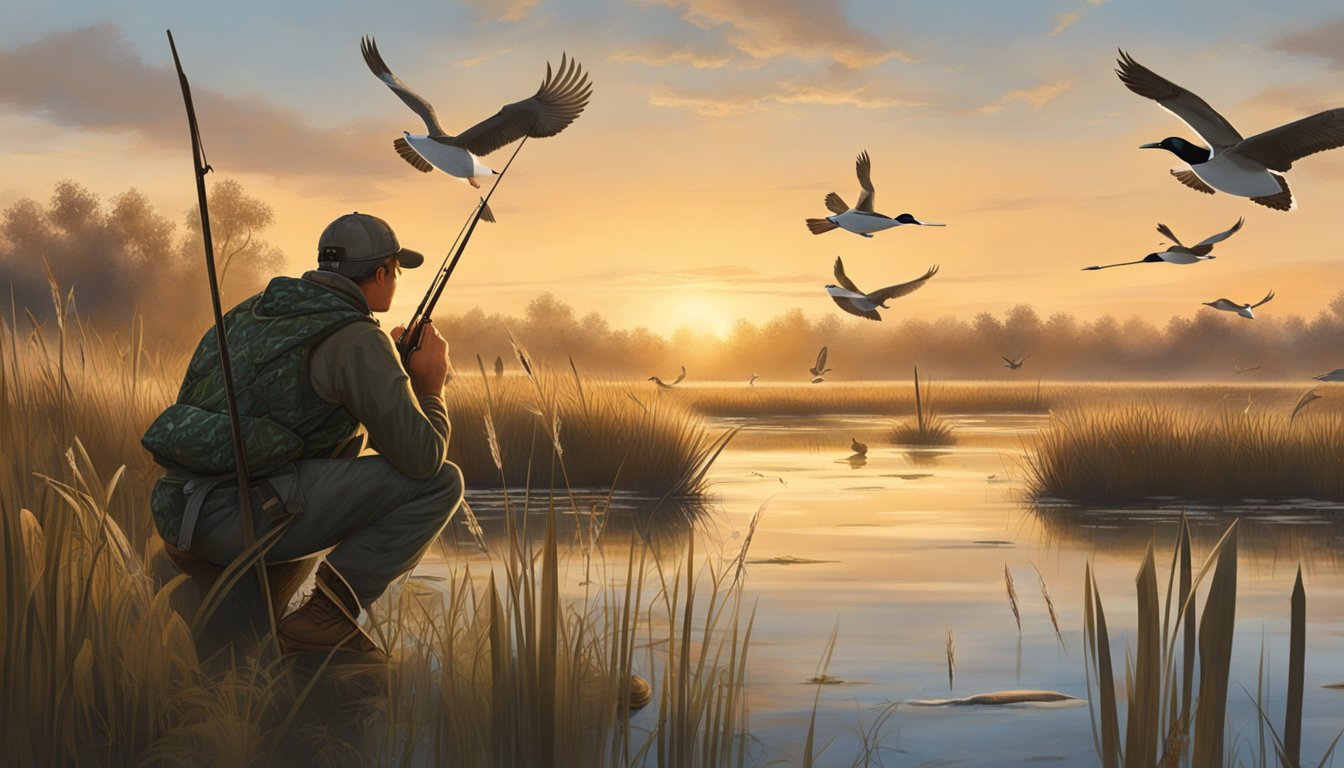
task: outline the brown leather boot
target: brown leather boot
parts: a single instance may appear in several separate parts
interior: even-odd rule
[[[318,566],[314,590],[304,604],[280,621],[277,631],[281,645],[286,652],[313,652],[326,653],[336,649],[343,652],[361,653],[382,652],[376,641],[361,628],[357,621],[360,605],[352,589],[340,574],[325,561]]]

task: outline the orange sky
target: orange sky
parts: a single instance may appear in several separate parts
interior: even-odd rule
[[[916,277],[935,262],[942,270],[922,291],[895,302],[888,318],[964,316],[1030,302],[1041,313],[1137,315],[1160,322],[1220,296],[1254,302],[1272,287],[1278,298],[1261,313],[1315,315],[1341,288],[1344,150],[1306,158],[1288,174],[1301,209],[1284,215],[1227,195],[1199,196],[1167,176],[1176,158],[1137,145],[1190,131],[1154,104],[1127,91],[1111,72],[1117,45],[1154,70],[1202,95],[1248,135],[1321,109],[1343,105],[1344,23],[1324,4],[1292,3],[1288,10],[1238,9],[1246,23],[1187,9],[1154,28],[1150,4],[1050,3],[1032,11],[987,8],[968,14],[855,2],[778,3],[765,15],[760,0],[651,0],[627,3],[515,3],[424,9],[435,23],[414,28],[353,7],[316,21],[248,5],[229,13],[172,8],[31,10],[0,38],[0,207],[26,195],[44,201],[58,179],[73,178],[106,197],[134,185],[176,221],[193,202],[186,133],[162,29],[172,25],[195,89],[211,164],[275,207],[278,225],[267,236],[287,254],[293,274],[310,265],[318,234],[329,219],[355,209],[387,217],[407,245],[441,257],[474,201],[471,189],[441,174],[419,175],[392,152],[391,139],[424,125],[362,65],[358,36],[373,33],[393,71],[435,104],[446,127],[459,130],[532,91],[563,49],[583,62],[595,86],[588,112],[558,137],[529,142],[492,204],[500,222],[480,228],[444,300],[457,310],[477,304],[516,315],[533,296],[548,290],[583,313],[597,310],[618,326],[725,331],[738,316],[762,320],[799,305],[813,315],[839,312],[823,291],[835,256],[843,255],[854,282],[869,290]],[[809,235],[802,219],[823,214],[826,191],[855,200],[854,155],[865,148],[872,155],[877,210],[946,222],[946,229],[901,228],[868,240],[843,232]],[[1078,271],[1088,264],[1137,259],[1159,248],[1159,220],[1189,244],[1229,226],[1243,215],[1245,230],[1217,248],[1218,261],[1192,266],[1147,265],[1097,273]],[[403,283],[417,295],[429,281],[424,273]],[[486,159],[498,168],[508,159],[505,149]]]

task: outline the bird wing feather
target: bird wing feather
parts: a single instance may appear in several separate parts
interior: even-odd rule
[[[876,321],[881,321],[881,317],[876,309],[865,310],[861,310],[856,307],[851,300],[842,297],[832,296],[833,301],[843,310],[848,313]]]
[[[1199,96],[1162,77],[1136,61],[1124,51],[1120,51],[1116,73],[1123,83],[1136,94],[1153,100],[1184,122],[1215,150],[1228,149],[1242,141],[1242,137],[1228,121]]]
[[[841,287],[860,295],[864,294],[845,273],[841,257],[837,256],[834,266],[834,276]]]
[[[1216,309],[1230,311],[1235,311],[1241,308],[1241,305],[1224,298],[1219,298],[1213,302],[1209,302],[1208,305]]]
[[[1179,182],[1188,187],[1197,191],[1207,194],[1215,194],[1215,189],[1206,183],[1201,179],[1193,171],[1172,169],[1170,172]]]
[[[862,191],[855,206],[855,211],[868,212],[873,212],[874,199],[875,195],[871,179],[871,164],[869,156],[865,149],[856,159],[856,173]]]
[[[1294,162],[1311,154],[1344,146],[1344,108],[1338,108],[1316,114],[1261,133],[1246,139],[1233,150],[1236,154],[1263,164],[1268,168],[1282,172],[1288,171]]]
[[[685,366],[681,366],[680,372],[676,379],[675,378],[671,385],[676,385],[686,378],[687,372]]]
[[[1158,223],[1157,227],[1157,231],[1172,241],[1178,246],[1184,247],[1183,245],[1173,232],[1164,223]]]
[[[433,166],[429,163],[403,138],[396,138],[393,143],[394,148],[399,156],[406,160],[408,163],[421,172],[428,173],[433,170]]]
[[[493,116],[476,124],[451,140],[452,145],[464,148],[478,156],[483,156],[523,137],[541,138],[556,135],[568,126],[582,113],[590,98],[592,89],[586,74],[578,63],[563,55],[560,67],[554,76],[548,62],[546,77],[536,93],[531,97],[505,106]]]
[[[828,353],[828,346],[823,346],[819,352],[815,366],[817,373],[816,375],[820,375],[824,371]]]
[[[825,198],[825,205],[828,210],[836,214],[842,214],[848,211],[849,207],[838,194],[834,192],[829,192]]]
[[[924,283],[936,274],[939,269],[938,265],[934,265],[921,277],[908,282],[883,288],[868,295],[869,299],[875,303],[880,304],[888,300],[904,296],[922,287]]]
[[[408,106],[423,119],[430,137],[445,137],[446,135],[438,120],[433,106],[406,85],[392,73],[382,58],[372,37],[365,36],[361,42],[361,50],[363,57],[372,73],[382,81]]]
[[[1206,238],[1195,246],[1191,250],[1202,255],[1197,249],[1205,246],[1209,246],[1211,251],[1211,246],[1225,240],[1240,230],[1244,223],[1244,218],[1239,218],[1237,222],[1229,229]],[[1207,253],[1206,249],[1203,253]]]
[[[1270,290],[1264,298],[1255,304],[1251,305],[1252,310],[1253,309],[1271,301],[1275,296],[1274,291]]]

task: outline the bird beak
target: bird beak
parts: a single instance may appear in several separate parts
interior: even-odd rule
[[[1147,143],[1139,146],[1139,148],[1163,148],[1160,143]]]
[[[942,223],[923,221],[917,220],[920,225],[927,226],[940,226],[938,227],[946,226],[946,224]]]

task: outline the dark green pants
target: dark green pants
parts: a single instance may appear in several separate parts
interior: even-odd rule
[[[414,480],[400,473],[379,455],[355,458],[296,461],[294,471],[267,476],[268,481],[290,510],[300,509],[266,557],[268,564],[296,560],[332,548],[326,559],[350,584],[365,607],[380,596],[392,580],[413,568],[459,507],[463,492],[462,474],[456,465],[445,462],[437,473],[428,479]],[[205,499],[191,541],[190,552],[219,565],[228,564],[244,550],[235,486],[214,488]],[[255,533],[259,537],[275,524],[262,510],[253,509]]]

